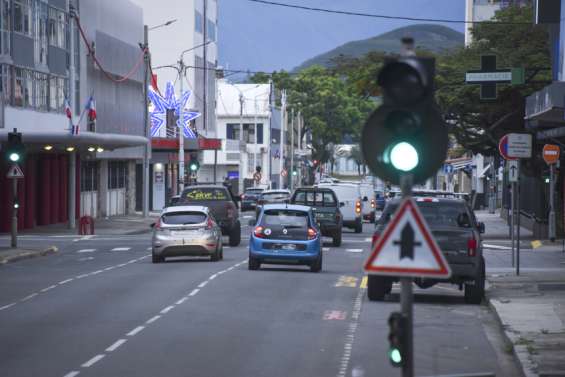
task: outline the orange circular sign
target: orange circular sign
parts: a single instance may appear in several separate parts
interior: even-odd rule
[[[556,164],[560,157],[560,148],[558,145],[546,144],[543,148],[543,157],[544,161],[548,164]]]

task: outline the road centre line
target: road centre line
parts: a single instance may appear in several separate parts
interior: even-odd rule
[[[201,283],[198,285],[198,288],[202,288],[206,286],[208,282],[209,281],[205,281]]]
[[[81,249],[76,251],[78,253],[91,253],[96,251],[96,249]]]
[[[138,262],[150,256],[150,254],[131,260],[126,263],[119,265],[111,266],[102,270],[98,270],[88,273],[78,275],[68,279],[62,281],[58,283],[42,289],[38,292],[33,293],[19,300],[20,303],[27,301],[33,298],[41,293],[45,293],[58,287],[59,286],[64,285],[74,280],[77,280],[102,273],[109,270],[125,266],[131,263]],[[17,304],[16,302],[0,307],[0,311],[11,307]]]
[[[186,301],[189,297],[197,294],[201,289],[193,289],[188,296],[183,297],[174,304],[162,310],[161,313],[164,314],[173,309],[177,305],[179,305]],[[81,366],[86,368],[91,366],[106,356],[106,353],[96,355]],[[106,352],[112,352],[126,342],[126,339],[121,338],[106,349]],[[138,326],[125,335],[128,336],[133,336],[145,329],[145,326]],[[156,315],[145,322],[146,324],[150,324],[161,318],[161,315]],[[243,260],[245,261],[240,262],[233,266],[223,271],[226,272],[234,269],[234,267],[247,263],[247,259]],[[76,371],[71,371],[63,377],[70,377],[75,376],[80,373]],[[138,259],[143,259],[150,256],[145,256]],[[212,276],[216,275],[217,273]]]
[[[128,251],[132,248],[130,247],[118,247],[111,249],[111,251]]]
[[[348,326],[348,330],[345,339],[344,349],[337,377],[344,377],[347,375],[347,371],[351,358],[351,354],[355,337],[362,306],[362,299],[365,292],[365,288],[360,288],[354,302],[350,322]]]
[[[346,249],[346,252],[357,253],[361,253],[365,250],[361,249]]]
[[[78,371],[72,371],[70,372],[63,377],[75,377],[81,373]]]

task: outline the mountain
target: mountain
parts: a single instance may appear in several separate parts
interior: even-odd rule
[[[413,37],[417,48],[426,50],[437,53],[442,53],[454,48],[464,46],[464,34],[445,26],[429,24],[417,24],[396,29],[378,36],[362,40],[349,42],[325,53],[319,55],[306,61],[293,70],[299,71],[310,66],[315,65],[329,66],[332,59],[342,55],[352,57],[360,57],[371,51],[378,51],[390,53],[399,53],[401,46],[400,41],[402,37],[409,36]]]

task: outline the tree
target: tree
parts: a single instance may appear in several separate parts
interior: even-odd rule
[[[363,171],[365,171],[365,165],[363,157],[360,148],[356,145],[351,148],[351,149],[349,157],[350,158],[354,161],[357,166],[358,171],[358,175],[361,176],[361,167],[363,167]]]

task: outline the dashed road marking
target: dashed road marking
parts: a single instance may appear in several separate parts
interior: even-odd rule
[[[194,289],[189,295],[189,296],[193,296],[197,294],[199,291],[199,289]]]
[[[353,310],[351,314],[351,318],[348,327],[347,335],[346,335],[343,354],[341,360],[338,372],[337,377],[345,377],[350,363],[352,350],[362,306],[362,298],[366,289],[360,288],[353,304]]]
[[[86,363],[82,364],[82,367],[87,368],[93,365],[100,360],[106,356],[103,354],[99,354],[87,361]]]
[[[160,318],[161,318],[161,315],[156,315],[145,322],[147,323],[145,324],[150,324],[154,322]]]
[[[205,281],[201,283],[198,285],[198,288],[202,288],[206,286],[208,282],[209,281]]]
[[[169,306],[160,311],[161,314],[165,314],[174,308],[174,306],[172,305],[170,306]]]
[[[355,253],[362,253],[363,251],[363,249],[346,249],[346,252]]]
[[[338,278],[337,284],[336,282],[335,287],[345,287],[356,288],[357,286],[358,278],[351,276],[345,276],[343,275]]]
[[[94,258],[92,257],[86,257],[84,258],[80,258],[79,261],[85,261],[94,260]]]
[[[134,336],[140,332],[146,327],[144,326],[139,326],[135,328],[125,335],[130,336]]]
[[[7,309],[17,304],[15,303],[12,303],[5,305],[1,307],[0,306],[0,311],[6,309]]]
[[[330,250],[330,248],[328,247],[323,247],[322,250],[324,252],[329,252]]]
[[[128,340],[126,339],[120,339],[106,349],[106,352],[112,352],[122,345]]]
[[[210,280],[212,280],[216,278],[217,276],[217,274],[214,274],[210,276],[209,279]]]
[[[75,377],[81,373],[78,371],[72,371],[70,372],[63,377]]]
[[[180,305],[185,302],[188,298],[189,297],[184,297],[182,298],[176,302],[175,301],[175,305]]]
[[[132,248],[130,247],[118,247],[111,249],[111,251],[128,251]]]
[[[55,285],[51,285],[51,286],[41,289],[40,292],[43,293],[55,288],[57,287]]]
[[[38,295],[38,293],[33,293],[25,297],[20,300],[22,302],[24,302]]]
[[[506,246],[497,245],[487,244],[483,244],[483,247],[489,249],[507,250],[511,250],[513,248]]]
[[[96,249],[81,249],[76,251],[78,252],[76,253],[91,253],[96,251]]]
[[[61,285],[65,284],[74,280],[74,278],[71,278],[64,280],[58,283],[60,285]]]

